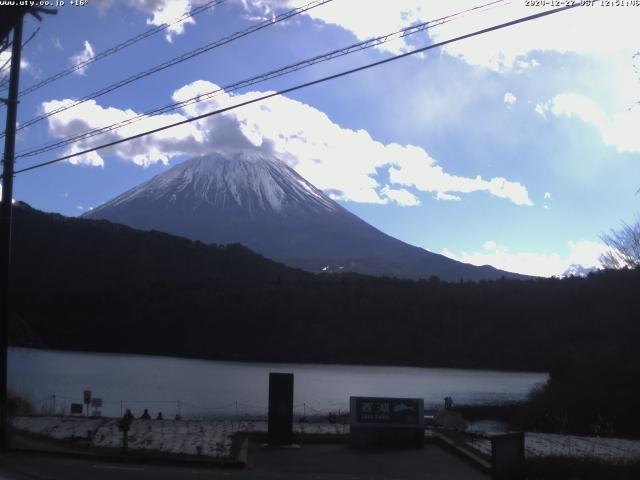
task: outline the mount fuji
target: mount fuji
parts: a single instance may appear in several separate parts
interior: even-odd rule
[[[436,276],[445,281],[497,279],[503,277],[526,278],[520,275],[501,271],[489,266],[478,267],[462,263],[405,243],[378,230],[344,208],[311,184],[283,162],[257,153],[239,153],[234,155],[212,154],[183,162],[85,214],[86,218],[103,219],[144,230],[157,230],[204,242],[221,244],[240,243],[260,254],[288,265],[315,272],[349,271],[365,274],[417,279]]]

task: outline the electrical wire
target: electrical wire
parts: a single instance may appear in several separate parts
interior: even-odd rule
[[[59,72],[23,90],[19,93],[19,97],[29,94],[49,84],[85,68],[89,65],[105,58],[156,34],[185,21],[194,16],[220,4],[227,0],[212,0],[203,5],[197,7],[170,22],[154,27],[124,41],[97,54],[92,57],[73,66]],[[3,87],[0,91],[5,90]]]
[[[71,158],[130,141],[136,139],[216,115],[271,98],[289,93],[365,70],[385,64],[452,43],[484,34],[547,16],[578,7],[579,3],[570,5],[538,13],[489,27],[420,48],[381,60],[335,74],[297,85],[230,106],[218,109],[171,124],[97,146],[92,148],[62,156],[58,158],[16,170],[15,174],[22,173],[60,162]]]
[[[334,0],[315,0],[305,5],[281,14],[272,19],[266,20],[246,29],[205,45],[181,55],[149,69],[126,78],[90,94],[74,102],[45,113],[25,122],[15,130],[19,131],[47,118],[104,95],[136,81],[154,74],[200,55],[211,50],[227,44],[258,31],[286,20],[295,16],[306,12],[312,9],[330,2]],[[5,133],[1,133],[0,137],[4,137]]]
[[[22,48],[24,48],[28,43],[32,41],[39,32],[40,31],[40,27],[38,27],[22,44]],[[7,69],[11,61],[11,56],[9,56],[5,62],[5,63],[0,66],[0,74]],[[4,47],[0,48],[0,53],[2,53],[8,46],[7,47],[3,46]],[[9,45],[13,43],[11,42],[10,41]]]
[[[38,147],[28,151],[17,154],[16,159],[35,156],[70,144],[119,129],[155,115],[167,113],[197,103],[211,99],[220,94],[232,92],[279,77],[283,76],[308,67],[359,51],[378,46],[396,39],[403,38],[452,21],[461,16],[485,8],[512,3],[506,0],[496,0],[491,2],[448,15],[437,19],[417,24],[383,35],[360,42],[271,71],[203,93],[185,100],[155,108],[127,119],[105,126],[88,130]]]

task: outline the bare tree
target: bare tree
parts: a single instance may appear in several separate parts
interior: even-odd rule
[[[638,216],[633,223],[629,224],[623,223],[619,230],[612,229],[609,234],[604,234],[599,238],[610,248],[607,252],[601,255],[599,259],[604,268],[618,269],[623,268],[635,268],[640,266],[640,216]],[[640,51],[636,51],[632,57],[634,71],[640,75]],[[635,193],[640,195],[640,189]],[[640,100],[636,103],[640,106]]]
[[[609,247],[609,251],[600,256],[600,261],[605,268],[619,269],[620,268],[635,268],[640,266],[640,215],[632,224],[623,223],[620,229],[613,229],[607,234],[601,235],[601,240]]]

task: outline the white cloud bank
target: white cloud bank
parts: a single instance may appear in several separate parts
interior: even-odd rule
[[[491,265],[502,270],[529,275],[546,277],[562,275],[572,265],[580,265],[587,268],[601,268],[599,257],[607,251],[607,247],[601,242],[588,241],[568,242],[569,252],[565,257],[557,253],[542,254],[531,252],[511,252],[506,246],[498,245],[495,241],[489,240],[483,244],[483,250],[468,253],[464,252],[457,254],[445,248],[441,253],[450,258],[475,265]]]
[[[640,136],[637,129],[640,124],[640,110],[637,106],[609,115],[594,101],[584,96],[573,93],[561,93],[548,102],[537,104],[535,108],[536,112],[546,118],[551,114],[558,117],[564,116],[570,118],[574,117],[597,128],[604,143],[615,147],[618,152],[640,153]]]
[[[530,58],[531,53],[537,51],[571,52],[587,55],[607,55],[612,52],[629,51],[637,47],[637,26],[640,20],[640,8],[607,8],[596,7],[580,7],[448,45],[444,47],[444,51],[473,65],[483,66],[499,71],[514,69],[521,71],[540,66],[537,58]],[[430,0],[348,0],[332,2],[309,11],[306,15],[323,23],[337,25],[353,33],[358,39],[363,40],[403,28],[412,24],[437,19],[478,6],[483,3],[476,0]],[[550,9],[526,6],[524,1],[517,1],[468,13],[430,31],[431,38],[437,42]],[[296,0],[241,0],[247,9],[256,8],[266,9],[293,8],[302,4]],[[394,53],[411,49],[406,40],[383,45],[378,48]]]
[[[335,123],[321,110],[282,95],[228,112],[112,147],[104,152],[95,152],[72,159],[72,163],[100,166],[105,164],[103,155],[110,154],[142,166],[158,162],[167,164],[170,158],[180,155],[200,155],[214,151],[229,153],[245,150],[259,150],[264,154],[278,157],[319,188],[329,193],[335,199],[367,203],[395,203],[406,206],[419,205],[419,200],[408,188],[431,193],[439,200],[460,200],[460,194],[483,191],[518,205],[533,205],[525,185],[499,177],[489,179],[451,175],[421,147],[394,143],[384,144],[373,139],[367,131],[346,129]],[[213,98],[184,108],[182,112],[155,116],[104,136],[97,142],[95,138],[82,141],[74,147],[76,152],[107,141],[121,138],[207,112],[260,97],[266,92],[252,92],[233,96],[223,92]],[[101,107],[93,100],[48,118],[50,133],[58,139],[88,128],[94,128],[128,119],[136,115],[135,111]],[[218,89],[217,85],[204,81],[196,81],[177,90],[173,95],[173,101],[182,101]],[[44,112],[48,112],[73,101],[69,99],[43,103]],[[389,181],[381,184],[378,178],[388,173]]]
[[[607,55],[613,52],[628,51],[637,47],[637,26],[640,19],[640,8],[605,8],[596,6],[577,8],[445,46],[443,51],[468,63],[500,71],[514,69],[521,71],[540,66],[538,60],[529,54],[539,51],[571,52],[588,55]],[[326,3],[303,14],[319,22],[338,26],[353,33],[358,39],[363,40],[401,29],[415,23],[439,19],[483,4],[476,0],[430,0],[342,0]],[[525,6],[524,0],[496,5],[462,15],[443,25],[433,28],[429,33],[434,42],[440,41],[550,9]],[[207,0],[125,0],[128,5],[148,14],[147,24],[156,26],[171,22],[196,6],[204,4]],[[307,2],[296,0],[234,0],[254,17],[260,19],[268,18],[284,10],[302,6]],[[412,49],[405,38],[376,47],[392,53],[398,53]],[[166,37],[168,41],[184,32],[186,25],[196,23],[191,17],[184,21],[167,29]],[[92,0],[92,4],[105,11],[112,4],[112,0]]]
[[[148,166],[157,162],[168,164],[170,157],[182,154],[191,144],[203,141],[201,133],[194,124],[187,124],[132,141],[123,143],[98,152],[94,152],[71,158],[69,163],[93,166],[104,166],[104,155],[113,155],[141,166]],[[123,110],[116,108],[99,106],[94,99],[48,118],[49,131],[57,139],[77,134],[78,132],[124,121],[139,114],[131,109]],[[126,126],[114,132],[78,142],[66,153],[75,153],[92,147],[96,145],[113,141],[183,120],[186,116],[177,113],[145,118],[143,121]],[[74,103],[73,98],[63,100],[55,100],[43,103],[44,112],[49,112]]]

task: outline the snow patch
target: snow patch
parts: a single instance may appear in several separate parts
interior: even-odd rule
[[[582,459],[593,459],[611,463],[631,463],[640,461],[640,440],[631,440],[615,438],[592,437],[543,433],[525,433],[525,455],[529,458],[560,457]],[[467,445],[486,455],[491,456],[491,442],[489,438],[474,438],[468,437],[464,441]]]
[[[230,460],[233,434],[240,432],[267,432],[268,422],[260,420],[234,420],[230,419],[212,420],[150,420],[134,419],[128,432],[129,448],[133,450],[142,450],[173,454],[182,454]],[[22,432],[46,436],[57,440],[88,439],[94,448],[122,448],[122,433],[118,429],[119,419],[97,419],[73,417],[43,416],[41,417],[15,417],[10,420],[13,427]],[[294,434],[321,434],[344,435],[349,433],[348,425],[324,423],[295,423]]]
[[[165,200],[172,203],[184,198],[191,202],[194,209],[204,204],[217,208],[225,208],[232,205],[252,211],[283,212],[291,208],[316,211],[338,211],[341,207],[278,159],[264,157],[254,153],[240,153],[227,157],[217,154],[213,154],[185,161],[158,175],[147,182],[126,192],[93,211],[94,216],[102,211],[140,199]]]

